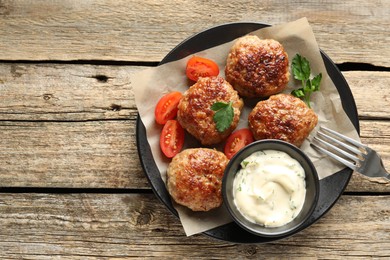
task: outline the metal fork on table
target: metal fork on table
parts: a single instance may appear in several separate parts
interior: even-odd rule
[[[369,177],[383,177],[390,180],[390,175],[384,167],[382,160],[377,152],[369,147],[358,142],[353,139],[343,135],[335,131],[322,126],[321,126],[319,131],[318,131],[311,144],[314,148],[340,162],[351,169]]]

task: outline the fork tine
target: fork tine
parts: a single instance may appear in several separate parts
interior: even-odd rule
[[[342,139],[346,140],[356,146],[362,148],[367,148],[364,145],[349,137],[341,134],[335,131],[323,126],[321,126],[320,129],[322,129]]]
[[[318,132],[317,134],[322,136],[336,143],[342,147],[345,148],[350,151],[358,155],[363,156],[365,156],[364,155],[361,150],[360,150],[355,147],[349,145],[344,142],[343,142],[332,137],[322,132]],[[347,139],[346,140],[346,136],[341,135],[337,133],[337,136],[348,141],[351,141]],[[355,146],[362,147],[362,146],[360,143],[356,142],[358,145]],[[350,139],[349,136],[348,138]],[[353,141],[355,142],[354,139]]]
[[[326,146],[331,148],[339,153],[352,160],[356,163],[358,163],[359,159],[359,158],[349,153],[344,150],[340,149],[340,148],[317,137],[314,137],[315,140],[321,143]]]
[[[356,165],[345,159],[321,147],[312,143],[311,142],[311,146],[312,146],[325,154],[326,154],[336,160],[350,168],[356,171],[357,167]]]

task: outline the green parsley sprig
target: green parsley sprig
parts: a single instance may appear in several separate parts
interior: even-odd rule
[[[234,111],[232,106],[233,102],[231,100],[229,103],[221,102],[215,102],[211,107],[212,110],[216,112],[213,117],[214,122],[216,123],[216,127],[219,132],[223,132],[229,128],[233,120],[234,115]]]
[[[291,94],[302,99],[306,103],[309,108],[311,108],[310,101],[310,97],[313,92],[319,91],[320,87],[320,83],[322,78],[322,73],[320,73],[310,80],[311,71],[310,64],[308,60],[300,55],[296,54],[292,61],[292,71],[295,79],[301,80],[302,86],[301,88],[292,91]]]

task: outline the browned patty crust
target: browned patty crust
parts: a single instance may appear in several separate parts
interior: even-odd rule
[[[279,139],[293,144],[299,147],[304,141],[318,122],[318,117],[312,109],[308,108],[306,104],[300,99],[288,94],[278,94],[272,96],[266,100],[258,102],[249,115],[249,126],[253,133],[256,140],[265,139]]]
[[[232,47],[228,55],[225,71],[226,80],[238,91],[241,96],[253,98],[256,97],[267,97],[274,94],[279,93],[284,90],[289,80],[289,63],[288,56],[283,47],[278,41],[270,39],[261,39],[254,35],[248,35],[238,39]]]
[[[223,153],[216,150],[204,148],[185,149],[174,157],[168,167],[167,172],[167,188],[172,198],[179,204],[187,207],[194,211],[207,211],[219,207],[222,203],[221,187],[222,179],[228,160],[226,156]]]
[[[210,145],[219,143],[226,139],[237,126],[243,106],[243,102],[239,95],[227,81],[221,77],[202,77],[185,92],[178,106],[178,110],[177,119],[184,128],[204,145]],[[217,102],[223,102],[228,103],[232,100],[233,104],[234,114],[233,121],[228,129],[220,133],[216,128],[216,125],[213,119],[215,112],[211,108],[212,105]]]

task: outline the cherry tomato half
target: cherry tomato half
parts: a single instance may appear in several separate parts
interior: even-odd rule
[[[219,73],[219,68],[217,64],[213,61],[208,59],[197,56],[194,56],[188,60],[186,68],[186,74],[189,79],[195,81],[197,81],[199,77],[204,77],[217,76]]]
[[[233,132],[227,139],[224,149],[224,152],[228,159],[230,159],[241,149],[245,146],[253,142],[254,138],[252,133],[249,129],[245,128]]]
[[[168,120],[173,119],[176,117],[178,109],[178,105],[182,96],[183,95],[179,92],[170,92],[162,97],[158,102],[155,108],[155,119],[158,124],[165,124]]]
[[[182,148],[184,143],[184,139],[185,135],[184,130],[177,120],[168,120],[164,126],[161,133],[160,138],[160,147],[162,151],[166,157],[171,158],[181,151]]]

